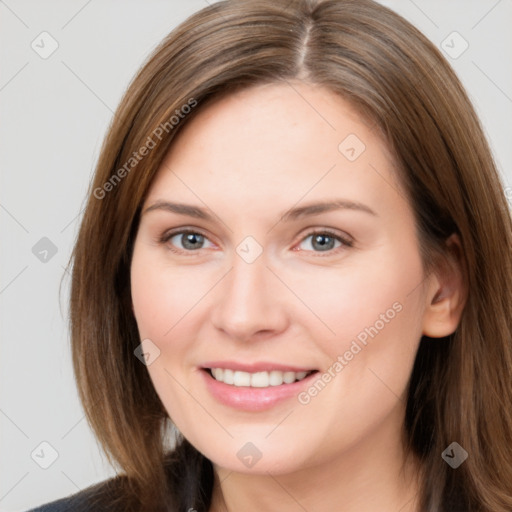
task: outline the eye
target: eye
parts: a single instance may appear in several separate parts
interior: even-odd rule
[[[339,252],[332,249],[344,248],[353,246],[353,242],[347,238],[341,236],[329,230],[324,229],[322,230],[316,230],[310,233],[304,238],[302,240],[300,245],[305,244],[305,245],[313,248],[313,252]],[[311,238],[309,243],[304,243]],[[338,242],[339,246],[334,246]]]
[[[178,253],[193,252],[199,249],[203,249],[204,248],[205,241],[210,241],[204,235],[196,231],[190,230],[182,230],[163,234],[159,240],[162,243],[168,243],[171,251]],[[176,247],[177,243],[181,244],[181,247]]]
[[[208,248],[204,244],[208,242],[213,245],[206,236],[196,230],[182,229],[182,230],[164,233],[159,239],[160,243],[167,244],[172,252],[180,254],[196,252],[200,249]],[[302,245],[308,245],[312,248],[312,252],[337,253],[336,249],[352,247],[353,241],[331,231],[326,229],[315,230],[302,239],[299,245],[300,250],[311,251],[310,248],[300,247]],[[305,242],[310,239],[309,244]]]

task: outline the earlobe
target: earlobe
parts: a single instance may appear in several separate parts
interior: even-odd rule
[[[431,278],[431,282],[426,298],[426,302],[423,320],[423,334],[433,338],[438,338],[450,335],[455,331],[460,321],[467,297],[467,284],[464,258],[460,241],[458,235],[454,234],[447,239],[445,256],[441,257]]]

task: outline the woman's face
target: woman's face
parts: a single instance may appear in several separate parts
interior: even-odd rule
[[[181,131],[155,178],[145,202],[134,249],[131,271],[133,307],[152,382],[171,419],[186,438],[218,466],[236,471],[286,473],[382,443],[398,442],[404,411],[405,392],[422,331],[427,294],[412,210],[400,188],[389,150],[376,132],[344,100],[324,88],[297,83],[260,86],[234,94],[205,108]]]

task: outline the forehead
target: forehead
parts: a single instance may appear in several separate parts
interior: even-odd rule
[[[226,96],[205,106],[181,131],[175,139],[152,184],[148,197],[153,199],[161,195],[183,195],[197,202],[198,196],[214,194],[228,200],[236,198],[248,201],[261,195],[269,201],[286,199],[298,201],[306,192],[311,200],[335,190],[350,194],[365,187],[367,195],[382,189],[384,179],[396,181],[392,171],[394,163],[386,144],[378,134],[376,129],[346,101],[327,88],[296,82],[254,86]]]
[[[367,121],[356,109],[339,95],[324,87],[300,82],[287,82],[254,86],[223,97],[206,105],[192,121],[186,125],[172,145],[175,153],[182,148],[184,138],[188,144],[192,131],[195,144],[206,144],[209,149],[222,149],[227,154],[237,151],[236,141],[244,144],[244,150],[256,145],[261,149],[283,153],[288,149],[293,149],[293,153],[302,156],[313,151],[325,150],[337,153],[339,141],[351,133],[367,144],[383,146],[379,149],[386,150],[385,144],[372,133],[375,128],[375,123]]]

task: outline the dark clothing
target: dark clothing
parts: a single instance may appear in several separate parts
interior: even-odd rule
[[[105,503],[105,492],[107,492],[115,479],[110,479],[98,483],[76,493],[60,499],[45,504],[29,510],[28,512],[100,512],[106,510]]]

